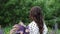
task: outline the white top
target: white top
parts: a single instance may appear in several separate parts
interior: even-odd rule
[[[36,21],[32,21],[28,26],[29,26],[29,29],[30,33],[28,34],[40,34],[39,29],[36,23],[34,22]],[[47,28],[44,22],[44,27],[43,34],[47,34],[48,29]]]

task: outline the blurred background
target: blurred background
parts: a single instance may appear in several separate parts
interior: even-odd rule
[[[20,20],[23,20],[24,21],[24,25],[25,23],[26,25],[30,23],[31,22],[29,18],[29,12],[31,8],[31,7],[36,6],[40,6],[42,8],[43,12],[44,19],[47,26],[49,30],[48,34],[54,34],[52,33],[56,34],[60,34],[60,0],[0,0],[0,26],[1,24],[3,31],[4,29],[4,34],[9,34],[10,29],[11,29],[14,24],[19,23]]]

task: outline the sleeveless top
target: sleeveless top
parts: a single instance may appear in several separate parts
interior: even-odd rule
[[[36,21],[32,21],[28,26],[29,26],[29,34],[40,34],[39,29],[36,23],[34,22]],[[45,26],[45,22],[43,28],[44,28],[43,33],[43,34],[47,34],[48,30],[46,24]]]

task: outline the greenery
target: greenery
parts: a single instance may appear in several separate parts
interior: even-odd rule
[[[13,28],[10,27],[5,27],[4,30],[4,34],[10,34],[10,30]]]
[[[36,6],[40,6],[41,7],[43,11],[43,15],[46,23],[48,26],[52,26],[50,25],[54,26],[52,25],[57,22],[59,25],[60,25],[59,21],[60,23],[60,0],[0,0],[0,25],[7,25],[12,24],[12,25],[19,22],[21,20],[22,20],[26,23],[30,22],[29,17],[29,12],[31,8],[31,7]],[[54,21],[55,19],[56,21],[56,22]]]

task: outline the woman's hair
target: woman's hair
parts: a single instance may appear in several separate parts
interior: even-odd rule
[[[43,20],[42,11],[40,7],[36,6],[34,7],[32,7],[30,11],[30,18],[35,21],[39,29],[40,34],[43,34]]]

